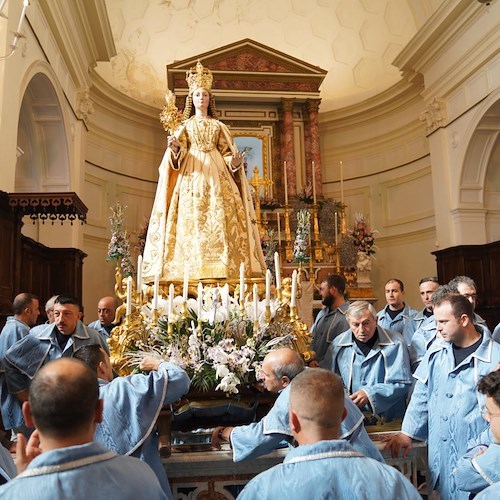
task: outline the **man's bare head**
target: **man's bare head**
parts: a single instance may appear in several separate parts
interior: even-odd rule
[[[273,392],[278,392],[288,385],[293,378],[304,369],[304,363],[302,357],[295,350],[288,348],[279,348],[268,353],[264,359],[260,373],[260,377],[268,391]]]

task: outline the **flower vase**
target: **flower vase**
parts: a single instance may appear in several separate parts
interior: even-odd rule
[[[358,252],[357,257],[357,261],[356,265],[357,269],[357,284],[358,288],[371,288],[372,284],[371,279],[371,273],[372,257],[364,252]]]

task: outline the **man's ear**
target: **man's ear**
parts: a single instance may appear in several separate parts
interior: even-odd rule
[[[288,386],[291,382],[290,378],[287,376],[285,375],[281,377],[281,381],[283,386],[283,388]]]
[[[78,320],[81,320],[83,316],[83,312],[80,311],[78,314]]]
[[[347,409],[345,406],[342,414],[342,421],[344,421],[347,416]]]
[[[291,409],[290,410],[289,415],[290,424],[290,428],[294,434],[300,432],[301,426],[299,418],[297,414]]]
[[[99,399],[96,406],[95,412],[94,423],[98,424],[102,422],[103,418],[103,399]]]
[[[22,405],[22,412],[25,423],[28,428],[31,428],[36,426],[31,413],[31,410],[29,401],[24,401]]]
[[[103,379],[104,379],[103,375],[106,375],[106,369],[105,365],[103,361],[100,361],[97,368],[97,377]]]

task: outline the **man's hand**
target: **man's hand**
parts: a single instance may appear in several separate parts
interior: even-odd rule
[[[27,444],[25,436],[21,433],[17,434],[16,455],[16,468],[19,474],[25,470],[29,464],[34,458],[42,453],[38,431],[36,428],[31,435]]]
[[[402,455],[405,459],[412,447],[413,442],[412,438],[401,432],[397,433],[397,434],[383,438],[383,441],[386,443],[384,447],[384,451],[390,448],[392,458],[396,458],[399,456],[399,452],[403,449],[404,451]]]
[[[145,356],[141,361],[139,367],[141,370],[150,372],[148,371],[158,370],[159,365],[165,360],[163,360],[153,356]]]
[[[369,401],[367,393],[363,390],[360,390],[350,395],[350,399],[360,408],[361,408],[366,405]]]
[[[228,426],[229,427],[223,426],[217,426],[212,433],[211,444],[211,449],[216,450],[221,450],[221,442],[229,442],[231,433],[234,427]]]

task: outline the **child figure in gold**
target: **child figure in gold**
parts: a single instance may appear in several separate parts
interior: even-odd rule
[[[244,262],[247,277],[264,277],[265,265],[251,195],[243,165],[243,154],[237,150],[227,127],[214,117],[216,113],[213,98],[211,94],[212,73],[199,62],[196,67],[187,72],[189,91],[184,112],[184,121],[168,139],[167,149],[159,169],[160,175],[147,235],[144,253],[144,278],[151,282],[158,273],[162,281],[183,280],[185,266],[189,269],[189,279],[219,278],[226,279],[239,277],[239,264]]]

